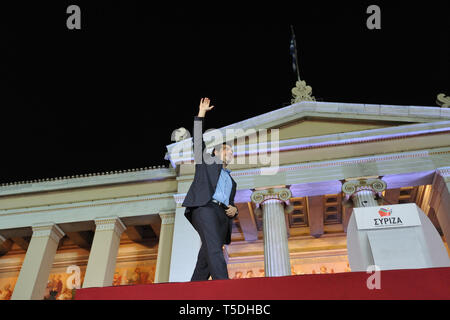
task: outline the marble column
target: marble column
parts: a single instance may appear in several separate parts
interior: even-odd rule
[[[360,207],[364,207],[379,206],[379,205],[376,199],[377,193],[381,193],[387,187],[386,183],[382,180],[377,178],[370,178],[368,179],[361,179],[349,180],[344,183],[342,187],[342,191],[352,200],[354,208]]]
[[[112,286],[120,240],[121,235],[126,228],[122,221],[117,217],[95,219],[96,229],[90,253],[84,281],[83,284],[83,288],[92,287],[97,287]]]
[[[171,212],[172,213],[160,213],[161,221],[161,229],[159,239],[157,260],[155,276],[155,283],[165,282],[169,282],[170,269],[170,265],[172,249],[174,227],[175,213]]]
[[[346,218],[348,225],[345,230],[351,230],[347,234],[347,248],[349,264],[352,271],[366,271],[368,266],[375,264],[371,247],[368,240],[368,234],[371,230],[358,230],[356,226],[356,217],[352,214]],[[361,178],[348,180],[342,185],[342,191],[346,194],[346,198],[353,200],[347,204],[350,204],[354,208],[379,206],[376,198],[387,186],[383,180],[376,178]],[[348,210],[346,213],[350,213]]]
[[[66,234],[55,224],[41,224],[32,226],[33,234],[26,253],[11,299],[14,300],[39,300],[43,299],[50,272],[60,239]]]
[[[285,201],[288,201],[292,195],[288,188],[271,188],[267,189],[254,191],[251,196],[251,200],[262,207],[263,221],[264,253],[265,276],[284,276],[291,275],[291,269],[288,242],[288,237],[285,214]]]

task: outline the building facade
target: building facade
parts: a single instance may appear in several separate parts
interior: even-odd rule
[[[349,272],[346,241],[346,229],[358,192],[370,192],[378,204],[415,203],[428,215],[445,242],[450,236],[450,109],[443,107],[377,105],[304,101],[203,134],[208,149],[215,143],[211,141],[218,133],[234,144],[235,158],[230,168],[237,185],[236,202],[240,215],[234,220],[231,244],[223,247],[231,278],[241,278],[298,274]],[[77,282],[82,287],[140,284],[173,281],[189,281],[194,268],[201,240],[184,216],[184,209],[181,205],[194,176],[192,140],[188,137],[167,146],[170,167],[146,168],[3,184],[0,189],[0,299],[71,299]],[[381,189],[375,191],[368,181],[380,180]],[[351,192],[342,186],[349,181],[358,187]]]

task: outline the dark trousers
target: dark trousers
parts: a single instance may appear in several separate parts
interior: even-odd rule
[[[202,244],[198,254],[198,258],[191,281],[195,281],[208,280],[210,276],[214,279],[229,279],[227,267],[223,253],[222,247],[226,238],[228,223],[228,218],[226,215],[225,210],[216,204],[211,202],[204,206],[195,208],[192,213],[192,224],[200,236]]]

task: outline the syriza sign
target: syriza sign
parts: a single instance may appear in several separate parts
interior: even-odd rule
[[[409,203],[405,204],[401,204],[380,206],[366,207],[354,208],[354,212],[358,230],[402,227],[417,226],[421,224],[417,207],[415,203]]]

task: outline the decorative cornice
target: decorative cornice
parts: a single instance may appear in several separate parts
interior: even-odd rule
[[[379,155],[320,161],[309,162],[289,165],[282,165],[277,169],[278,175],[282,174],[291,175],[299,175],[303,176],[308,174],[311,170],[323,169],[327,169],[333,172],[337,169],[342,168],[347,172],[346,167],[355,167],[375,164],[381,167],[386,166],[386,162],[391,163],[405,161],[411,162],[412,161],[429,162],[430,166],[426,170],[435,170],[432,165],[437,160],[441,161],[446,158],[450,159],[450,147],[444,148],[437,148],[408,152],[394,153],[390,153]],[[252,184],[253,178],[261,175],[261,168],[254,168],[250,169],[232,170],[231,175],[238,183],[238,187],[243,184],[248,187]],[[173,195],[178,208],[180,208],[186,193],[179,193]],[[237,189],[237,195],[245,191],[245,201],[250,201],[251,190],[247,189]],[[188,182],[194,178],[194,174],[190,174],[177,177],[184,182]],[[347,176],[336,177],[337,180],[347,178]],[[342,186],[337,186],[336,193]],[[308,182],[318,182],[312,179]],[[402,171],[405,175],[408,171]]]
[[[15,185],[21,184],[38,183],[50,181],[54,181],[74,179],[81,178],[96,176],[113,175],[121,174],[131,172],[139,172],[151,170],[169,168],[164,165],[158,165],[156,166],[151,166],[147,167],[119,170],[108,171],[95,173],[91,173],[74,175],[64,176],[49,178],[34,179],[30,180],[1,183],[0,186]]]
[[[402,160],[414,158],[420,158],[446,154],[450,154],[450,150],[434,151],[430,151],[419,151],[399,153],[374,156],[357,157],[346,160],[339,159],[327,161],[309,162],[308,163],[291,165],[281,166],[277,169],[278,173],[284,172],[304,170],[312,169],[316,168],[337,167],[356,165],[366,163],[374,163],[384,161],[389,161]],[[241,170],[234,170],[231,172],[231,176],[236,177],[246,176],[261,175],[261,168],[255,168],[257,169]]]
[[[76,208],[95,207],[100,206],[115,205],[119,205],[136,202],[150,201],[155,200],[171,198],[174,195],[171,193],[167,193],[163,194],[147,195],[143,196],[129,197],[118,198],[102,200],[98,200],[84,201],[66,204],[62,204],[48,205],[39,206],[23,209],[25,208],[9,209],[0,209],[0,217],[13,214],[37,213],[38,212],[47,212],[59,210],[67,210]]]
[[[9,195],[20,193],[26,193],[48,191],[63,189],[86,187],[119,183],[159,180],[169,178],[176,177],[175,169],[159,166],[155,168],[150,167],[135,169],[105,172],[90,174],[68,176],[15,182],[5,183],[0,184],[0,196]]]

